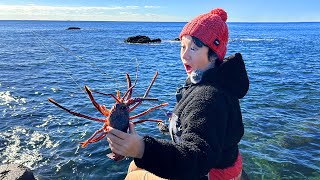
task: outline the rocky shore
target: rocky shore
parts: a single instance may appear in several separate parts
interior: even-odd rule
[[[0,179],[11,180],[36,180],[32,171],[28,168],[22,165],[14,164],[2,164],[4,165],[0,165]]]

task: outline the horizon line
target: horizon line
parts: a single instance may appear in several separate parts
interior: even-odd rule
[[[189,21],[144,21],[136,20],[138,21],[126,20],[120,20],[122,21],[116,20],[51,20],[33,19],[0,19],[0,21],[54,21],[77,22],[147,22],[158,23],[156,22],[163,23],[186,23]],[[320,23],[320,21],[227,21],[227,23]]]

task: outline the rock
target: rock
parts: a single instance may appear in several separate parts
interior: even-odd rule
[[[152,40],[147,36],[143,36],[140,35],[136,36],[128,37],[125,41],[125,42],[132,43],[148,43]]]
[[[0,165],[0,179],[13,180],[36,180],[34,176],[32,171],[28,168],[22,165],[12,164],[2,164],[4,165]]]
[[[161,39],[159,38],[151,40],[152,43],[161,43]]]
[[[124,42],[129,43],[152,43],[156,42],[157,43],[161,42],[161,38],[160,40],[159,38],[151,40],[148,36],[137,35],[139,36],[134,36],[128,37],[128,38],[124,40]]]
[[[65,30],[80,30],[82,28],[78,27],[70,27]]]
[[[175,38],[174,41],[180,41],[180,38]]]

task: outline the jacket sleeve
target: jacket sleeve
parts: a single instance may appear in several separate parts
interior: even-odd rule
[[[219,163],[223,146],[225,132],[227,121],[227,114],[224,109],[225,106],[223,97],[214,93],[209,91],[207,95],[202,93],[195,96],[190,100],[180,116],[182,123],[182,134],[179,143],[174,143],[170,141],[157,139],[147,136],[144,137],[145,147],[144,156],[140,159],[134,159],[137,166],[164,178],[175,179],[198,179],[202,176],[206,175],[212,167]]]

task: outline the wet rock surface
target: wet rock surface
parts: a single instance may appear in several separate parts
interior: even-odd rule
[[[2,164],[4,165],[0,165],[0,179],[11,180],[35,180],[35,178],[32,171],[28,168],[22,165],[14,164]]]

